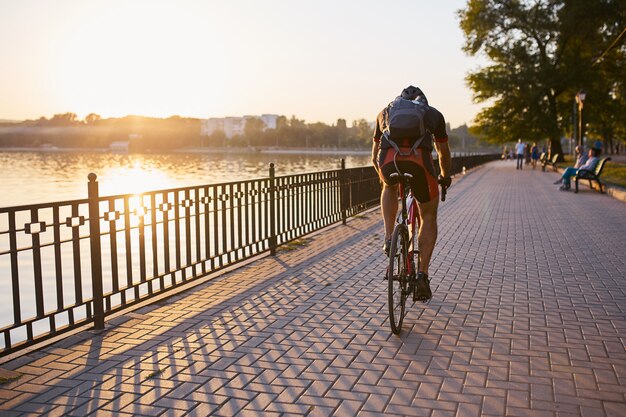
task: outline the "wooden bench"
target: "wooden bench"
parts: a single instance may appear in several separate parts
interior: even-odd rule
[[[575,193],[578,193],[579,187],[579,180],[589,180],[589,185],[592,189],[592,181],[596,181],[598,184],[601,193],[605,193],[600,179],[604,166],[606,162],[612,159],[608,157],[601,160],[594,171],[580,169],[574,177],[575,185]]]
[[[553,156],[551,160],[548,159],[547,154],[543,153],[542,166],[542,171],[546,171],[546,166],[552,166],[553,169],[556,173],[557,169],[557,161],[559,157],[558,153]]]

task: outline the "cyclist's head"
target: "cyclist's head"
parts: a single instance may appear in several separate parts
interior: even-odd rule
[[[417,100],[427,105],[429,104],[426,97],[422,90],[417,87],[411,85],[405,88],[401,93],[401,97],[408,100]]]

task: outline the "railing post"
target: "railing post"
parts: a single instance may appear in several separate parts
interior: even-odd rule
[[[345,158],[341,158],[341,168],[339,180],[340,184],[340,204],[341,210],[342,222],[345,226],[347,219],[347,200],[348,202],[347,194],[348,190],[347,187],[347,183],[345,163]]]
[[[100,226],[99,195],[97,177],[95,173],[89,173],[88,178],[89,232],[90,238],[91,260],[92,290],[93,294],[94,313],[94,329],[99,330],[104,329],[104,317],[103,294],[101,251]]]
[[[275,180],[275,172],[274,163],[270,163],[269,168],[269,229],[269,243],[271,255],[276,255],[277,244],[276,227],[276,204],[275,197],[276,199]]]

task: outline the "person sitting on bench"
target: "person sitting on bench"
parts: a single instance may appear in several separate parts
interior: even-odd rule
[[[600,158],[600,149],[596,148],[591,148],[588,153],[588,158],[582,165],[578,164],[582,157],[579,157],[574,167],[568,167],[563,173],[561,177],[555,184],[562,184],[559,188],[559,190],[564,191],[571,189],[571,178],[577,173],[579,169],[583,169],[591,171],[595,170]],[[577,146],[575,151],[579,152],[579,146]]]

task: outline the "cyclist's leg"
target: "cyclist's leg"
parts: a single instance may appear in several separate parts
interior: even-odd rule
[[[438,198],[434,198],[426,203],[418,203],[420,217],[422,221],[418,236],[420,265],[419,272],[422,272],[428,275],[428,270],[431,257],[437,240],[438,232],[437,220]]]
[[[383,189],[381,195],[381,208],[385,231],[385,241],[390,239],[393,232],[396,217],[398,209],[398,184],[390,185],[383,182]]]
[[[385,242],[391,239],[398,209],[398,180],[389,176],[396,171],[393,162],[393,150],[387,150],[381,150],[379,157],[379,165],[383,179],[383,188],[381,194],[381,211],[384,223],[385,233]]]

